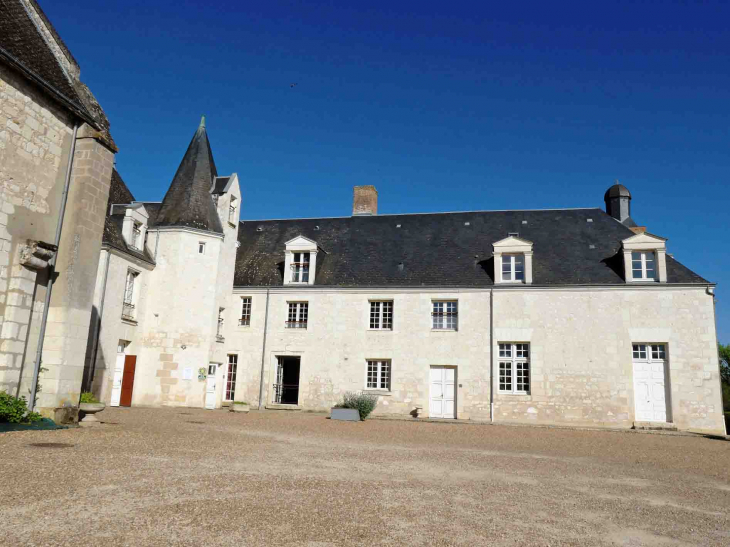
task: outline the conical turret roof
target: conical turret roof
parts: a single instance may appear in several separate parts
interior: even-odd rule
[[[172,226],[182,226],[219,233],[224,233],[210,190],[217,172],[205,126],[204,116],[194,135],[163,200],[155,223],[157,227]]]

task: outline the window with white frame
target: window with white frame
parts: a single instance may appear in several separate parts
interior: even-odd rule
[[[205,242],[199,242],[199,254],[205,254],[205,250],[206,244]]]
[[[529,343],[499,343],[499,392],[510,394],[529,394],[530,390]]]
[[[235,196],[231,196],[229,208],[229,211],[228,222],[232,224],[235,224],[236,220],[236,200]]]
[[[631,253],[632,263],[632,276],[633,280],[656,281],[656,254],[652,251],[634,251]]]
[[[136,279],[139,274],[140,273],[128,268],[125,285],[123,300],[122,319],[134,320],[135,316],[135,307],[134,303],[135,291],[135,285]]]
[[[633,361],[665,361],[666,357],[666,348],[664,344],[633,344]]]
[[[525,265],[524,254],[502,254],[502,281],[509,281],[520,282],[524,281]]]
[[[386,390],[390,391],[391,373],[391,360],[367,360],[367,389],[373,389]]]
[[[229,354],[228,358],[226,374],[225,393],[224,401],[234,401],[237,370],[238,354]]]
[[[134,223],[132,233],[132,246],[137,249],[142,249],[142,244],[141,223]]]
[[[217,324],[216,338],[219,343],[224,341],[223,331],[224,325],[224,314],[225,308],[221,307],[220,306],[218,315]]]
[[[241,316],[239,324],[242,326],[250,326],[251,314],[251,309],[252,301],[251,297],[242,297],[241,300],[242,309],[241,310]]]
[[[292,283],[309,283],[310,252],[295,252],[293,255],[293,261],[291,265],[292,273],[292,277],[291,279]]]
[[[288,302],[288,316],[286,324],[286,328],[307,328],[308,314],[308,302]]]
[[[370,301],[370,329],[377,330],[392,330],[393,326],[393,301]]]
[[[432,328],[436,330],[457,330],[458,322],[458,301],[454,300],[446,300],[442,301],[432,301]]]

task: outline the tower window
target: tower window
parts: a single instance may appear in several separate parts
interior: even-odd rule
[[[205,250],[206,244],[205,242],[199,242],[199,254],[205,254]]]

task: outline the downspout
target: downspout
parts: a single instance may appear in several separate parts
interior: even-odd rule
[[[490,376],[490,423],[494,423],[494,291],[492,287],[490,290]]]
[[[29,397],[28,409],[33,410],[35,407],[36,397],[44,340],[50,305],[57,256],[59,251],[57,250],[53,257],[49,260],[47,289],[44,301],[44,308],[41,322],[32,382]],[[79,127],[79,123],[77,121],[74,126],[71,147],[67,169],[64,188],[61,199],[61,208],[56,230],[54,245],[59,248],[63,224],[68,197],[75,152],[76,140]]]
[[[106,254],[106,258],[101,297],[98,314],[98,323],[96,329],[95,335],[93,356],[90,365],[90,373],[88,377],[88,384],[86,387],[90,392],[95,373],[96,358],[97,358],[100,339],[100,335],[103,317],[103,313],[105,300],[106,290],[110,260],[110,250],[107,249]]]
[[[258,410],[262,410],[263,404],[264,379],[265,357],[265,353],[267,333],[268,316],[269,306],[269,296],[271,290],[267,289],[266,297],[265,318],[263,337],[262,352],[261,363],[260,380],[259,401]]]

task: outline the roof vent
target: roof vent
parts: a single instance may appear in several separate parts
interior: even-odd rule
[[[589,244],[589,249],[595,249],[595,245],[591,244],[590,246]]]
[[[401,224],[397,224],[396,227],[397,228],[401,228],[402,225]]]
[[[526,220],[522,220],[522,224],[524,225],[528,224],[528,221]]]
[[[401,261],[398,265],[398,269],[399,271],[403,271],[404,269],[404,263],[402,262]]]
[[[262,226],[258,226],[256,229],[257,232],[261,232],[263,231],[263,227]]]
[[[317,224],[314,228],[315,231],[319,231],[320,230],[320,226],[318,225]]]
[[[517,232],[509,232],[508,235],[510,237],[519,237],[519,233]]]
[[[588,218],[587,221],[588,223],[592,223],[593,221],[593,219],[592,218]]]
[[[464,222],[465,227],[466,226],[470,226],[470,222],[466,221],[468,222]]]

